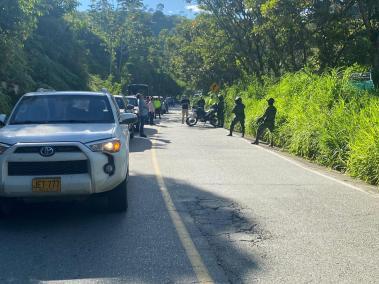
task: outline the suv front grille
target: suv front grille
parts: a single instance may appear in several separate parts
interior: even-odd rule
[[[69,161],[47,162],[8,162],[8,176],[35,176],[62,175],[66,175],[83,174],[88,173],[88,160],[79,160],[75,161]]]
[[[39,154],[42,147],[40,146],[23,146],[25,147],[20,147],[15,150],[14,153],[19,154],[21,154],[28,153],[26,154],[35,153]],[[55,153],[68,153],[81,152],[80,148],[76,146],[52,146],[53,150],[54,148]]]

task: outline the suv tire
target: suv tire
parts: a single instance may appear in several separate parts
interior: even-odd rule
[[[128,175],[123,182],[107,194],[108,202],[108,208],[109,212],[115,212],[113,213],[122,212],[126,212],[128,207],[127,194],[127,185]]]

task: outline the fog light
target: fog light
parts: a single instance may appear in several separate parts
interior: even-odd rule
[[[110,164],[106,164],[104,167],[104,172],[110,175],[113,174],[114,170],[114,166]]]

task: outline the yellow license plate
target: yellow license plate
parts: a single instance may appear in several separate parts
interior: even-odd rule
[[[32,180],[32,191],[38,193],[48,193],[50,192],[57,193],[61,192],[61,178],[37,178]]]

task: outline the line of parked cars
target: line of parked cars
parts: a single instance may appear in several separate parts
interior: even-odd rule
[[[129,175],[129,144],[132,126],[137,123],[137,119],[134,98],[119,107],[119,99],[106,92],[61,92],[40,90],[25,95],[20,99],[9,116],[0,115],[0,208],[5,212],[17,202],[32,202],[86,199],[95,196],[100,196],[107,199],[109,212],[121,212],[127,210],[127,183]],[[128,106],[133,104],[133,112]]]
[[[131,96],[115,95],[114,97],[119,108],[121,112],[126,113],[130,113],[135,114],[137,118],[135,123],[129,125],[130,138],[134,138],[134,134],[137,129],[138,129],[139,123],[139,115],[138,100],[136,96]]]
[[[130,138],[134,138],[134,132],[138,132],[139,128],[139,115],[138,100],[136,96],[135,95],[131,95],[125,96],[121,94],[120,95],[114,96],[119,108],[120,108],[121,112],[130,113],[137,115],[137,119],[136,123],[132,124],[129,125]],[[166,114],[168,109],[169,108],[164,105],[167,103],[167,99],[165,100],[164,101],[163,97],[154,96],[151,98],[161,100],[162,104],[161,110],[161,114]],[[147,85],[143,85],[141,86],[145,86]]]

